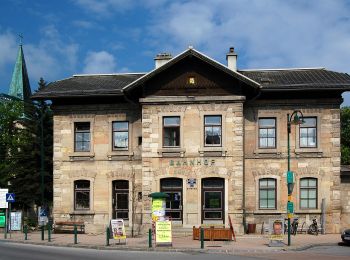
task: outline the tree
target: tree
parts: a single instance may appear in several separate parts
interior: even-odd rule
[[[345,165],[350,165],[350,107],[345,107],[341,108],[341,163]]]

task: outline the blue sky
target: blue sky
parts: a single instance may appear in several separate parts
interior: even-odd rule
[[[340,0],[216,0],[194,0],[190,1],[160,0],[33,0],[0,0],[0,92],[7,93],[18,48],[18,34],[23,34],[24,52],[32,88],[36,90],[38,81],[41,76],[48,82],[68,77],[74,74],[88,73],[146,72],[154,68],[153,58],[159,52],[169,52],[176,55],[191,46],[226,65],[225,55],[230,46],[234,46],[238,56],[238,69],[269,68],[321,67],[350,74],[350,1]],[[350,105],[350,94],[346,93],[344,97],[344,105]]]

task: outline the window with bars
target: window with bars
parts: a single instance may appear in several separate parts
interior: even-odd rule
[[[262,209],[276,209],[276,179],[272,178],[264,178],[259,180],[259,208]]]
[[[260,118],[259,121],[259,148],[276,148],[276,119],[274,118]]]
[[[180,145],[180,117],[178,116],[172,116],[170,117],[163,117],[163,147],[179,147]]]
[[[89,152],[90,150],[90,122],[75,122],[74,125],[74,138],[75,136],[74,145],[74,150],[77,152]]]
[[[74,209],[77,210],[89,210],[90,208],[90,181],[86,180],[76,180],[78,181],[74,181]]]
[[[300,147],[302,148],[306,148],[310,147],[312,148],[317,147],[317,118],[315,117],[311,117],[307,118],[303,117],[304,122],[299,127],[299,131]]]
[[[305,209],[317,209],[317,179],[315,178],[303,178],[301,179],[300,180],[300,208]]]
[[[205,146],[221,146],[222,144],[222,120],[221,116],[213,115],[209,115],[211,116],[205,116],[204,118]]]
[[[119,122],[114,122],[112,123],[113,139],[113,148],[114,150],[121,149],[128,149],[129,139],[129,123],[126,121],[117,121]]]

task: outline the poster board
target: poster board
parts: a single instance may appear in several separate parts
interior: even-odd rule
[[[170,221],[157,221],[156,224],[156,245],[172,245],[172,222]]]
[[[269,246],[276,246],[276,247],[280,246],[284,246],[283,240],[284,238],[284,224],[283,219],[279,218],[277,219],[270,219],[269,222],[269,237],[270,241]]]
[[[155,222],[160,220],[164,220],[165,214],[165,198],[154,198],[152,201],[152,220]]]
[[[0,208],[8,208],[8,203],[6,201],[6,194],[8,193],[8,189],[0,189]]]
[[[10,227],[12,231],[19,231],[21,230],[22,222],[22,212],[20,211],[16,211],[18,212],[11,212],[11,223]]]
[[[110,224],[111,228],[111,232],[113,239],[117,240],[126,239],[126,234],[125,230],[124,221],[123,219],[111,219]]]

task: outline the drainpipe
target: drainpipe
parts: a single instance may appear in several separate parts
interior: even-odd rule
[[[243,109],[243,145],[243,183],[242,187],[243,191],[243,196],[242,200],[243,208],[243,215],[242,222],[244,230],[244,234],[246,234],[246,226],[247,228],[246,221],[246,211],[245,188],[246,185],[245,182],[246,182],[245,177],[245,123],[244,110],[244,106],[242,103]]]

